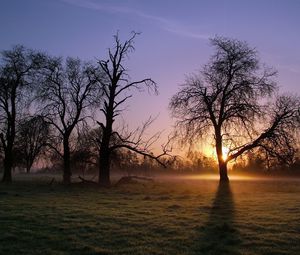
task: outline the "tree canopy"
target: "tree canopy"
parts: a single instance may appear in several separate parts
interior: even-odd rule
[[[220,178],[228,181],[227,170],[227,162],[234,160],[245,152],[257,148],[263,149],[270,155],[277,156],[284,160],[290,158],[294,150],[292,145],[294,127],[297,125],[299,105],[299,99],[288,95],[277,95],[277,86],[274,80],[276,73],[272,68],[268,68],[260,63],[257,51],[245,42],[221,37],[216,37],[210,41],[215,51],[207,65],[205,65],[200,73],[189,75],[178,93],[173,96],[170,103],[170,108],[173,115],[177,120],[177,128],[186,142],[191,143],[198,139],[207,139],[213,137],[220,170]],[[229,149],[226,160],[223,156],[225,147]]]

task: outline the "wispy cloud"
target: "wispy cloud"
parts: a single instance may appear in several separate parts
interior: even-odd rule
[[[81,7],[104,12],[113,13],[117,13],[127,15],[134,15],[137,17],[154,22],[157,26],[166,31],[180,36],[193,38],[200,39],[208,39],[211,35],[197,33],[192,31],[188,28],[184,26],[173,20],[168,19],[154,15],[150,15],[142,11],[136,9],[125,7],[107,4],[102,3],[94,0],[60,0],[68,4],[75,5]]]
[[[289,72],[297,74],[300,74],[300,66],[294,65],[287,65],[279,64],[277,67],[288,71]]]

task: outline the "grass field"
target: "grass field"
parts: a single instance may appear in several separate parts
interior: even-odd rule
[[[217,180],[168,180],[126,185],[109,189],[101,189],[93,187],[75,185],[66,188],[56,183],[49,185],[50,178],[41,177],[37,175],[26,180],[18,180],[12,185],[0,185],[0,254],[134,254],[254,254],[300,254],[300,182],[296,180],[234,180],[228,185],[219,186]]]

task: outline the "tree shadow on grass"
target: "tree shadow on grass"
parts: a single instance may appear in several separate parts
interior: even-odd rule
[[[242,254],[239,251],[239,247],[241,243],[239,232],[235,229],[234,218],[235,211],[233,198],[229,183],[219,183],[218,189],[211,208],[208,221],[206,224],[199,229],[199,240],[197,240],[196,248],[197,254],[212,254],[219,255],[226,254],[235,255]]]

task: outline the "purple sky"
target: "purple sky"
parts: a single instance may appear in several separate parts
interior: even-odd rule
[[[55,55],[76,56],[87,60],[106,57],[106,49],[112,45],[112,37],[118,30],[122,39],[127,39],[131,31],[143,32],[136,40],[136,50],[131,56],[127,63],[132,78],[136,79],[150,77],[159,84],[159,96],[150,96],[146,93],[138,94],[130,102],[125,118],[134,126],[146,119],[148,115],[159,116],[152,129],[157,130],[164,129],[168,130],[172,124],[167,108],[170,97],[178,90],[178,85],[184,81],[185,75],[199,70],[207,61],[213,50],[209,46],[208,38],[217,35],[226,36],[246,41],[260,52],[261,60],[279,71],[278,82],[282,87],[282,91],[298,92],[300,78],[300,0],[254,0],[250,1],[230,0],[188,0],[184,1],[162,0],[122,0],[117,1],[99,0],[0,0],[0,49],[7,49],[16,44],[22,44],[31,48],[44,50]]]

